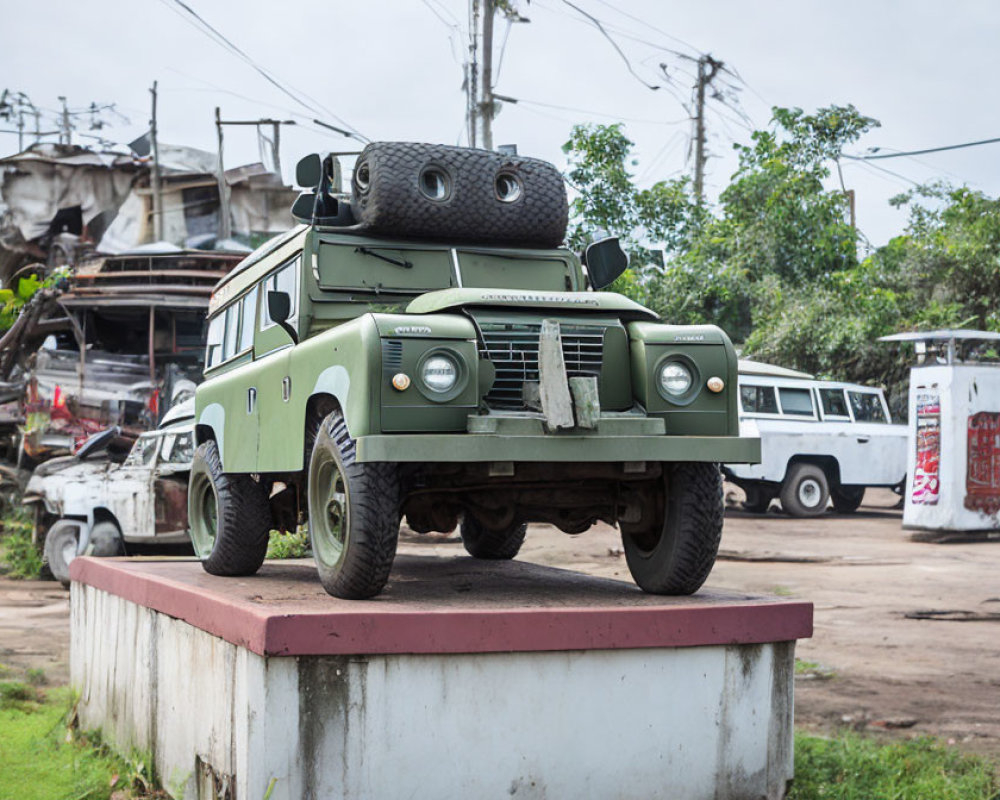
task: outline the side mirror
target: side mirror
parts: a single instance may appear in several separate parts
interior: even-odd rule
[[[319,154],[310,154],[299,160],[296,167],[296,182],[299,186],[310,189],[315,188],[319,185],[322,175],[322,162]]]
[[[267,303],[268,315],[272,321],[284,330],[292,340],[293,344],[299,344],[298,332],[288,322],[291,312],[291,299],[288,293],[280,291],[267,291]]]
[[[277,323],[287,322],[290,315],[291,307],[291,302],[290,297],[286,292],[278,291],[269,291],[267,295],[267,302],[268,314],[271,320]]]
[[[586,266],[592,288],[599,290],[608,286],[621,276],[628,267],[628,256],[622,249],[617,237],[611,237],[593,243],[586,248],[583,261]]]

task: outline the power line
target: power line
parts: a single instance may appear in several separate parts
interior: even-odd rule
[[[328,115],[352,131],[351,137],[363,141],[371,141],[351,125],[305,93],[286,86],[202,17],[189,5],[183,0],[172,0],[173,4],[181,9],[193,19],[193,21],[181,15],[186,20],[215,42],[241,59],[272,85],[303,107],[315,113]],[[176,11],[170,4],[170,0],[159,1]],[[307,103],[303,98],[312,102]]]
[[[873,154],[862,156],[843,156],[855,160],[869,161],[874,160],[913,156],[926,154],[960,149],[997,143],[1000,143],[1000,137],[952,145],[943,146],[910,151],[903,151],[881,154],[876,154],[882,148],[871,148]]]
[[[586,114],[592,116],[603,117],[628,122],[657,125],[671,125],[684,124],[690,121],[689,117],[673,120],[664,120],[626,117],[616,114],[595,111],[583,108],[555,104],[495,94],[494,97],[502,102],[531,105],[560,110]]]

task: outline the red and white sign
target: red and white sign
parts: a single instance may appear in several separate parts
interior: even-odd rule
[[[940,417],[940,397],[937,392],[920,392],[916,399],[916,458],[911,495],[911,503],[922,505],[936,505],[939,499],[940,487],[940,460],[941,440]]]
[[[1000,513],[1000,412],[980,412],[968,417],[968,448],[965,508],[991,514]]]

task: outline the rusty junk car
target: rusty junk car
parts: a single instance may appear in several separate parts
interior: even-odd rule
[[[140,434],[125,461],[118,465],[108,457],[107,447],[119,432],[112,428],[92,436],[74,455],[50,460],[36,469],[25,490],[24,504],[34,510],[34,539],[39,546],[43,545],[47,564],[54,577],[69,586],[68,564],[79,554],[106,556],[130,554],[149,546],[173,545],[189,551],[187,516],[187,485],[193,451],[193,400],[187,400],[168,412],[157,430]]]

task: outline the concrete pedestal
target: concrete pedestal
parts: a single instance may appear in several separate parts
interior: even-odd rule
[[[339,601],[324,594],[311,564],[268,564],[252,579],[214,579],[193,562],[77,558],[72,565],[72,683],[81,693],[79,712],[83,727],[100,730],[116,747],[150,751],[165,786],[175,797],[240,800],[317,798],[651,798],[732,800],[782,797],[792,766],[794,640],[811,635],[812,605],[711,591],[688,598],[653,597],[628,584],[517,562],[399,557],[388,590],[373,602]]]

